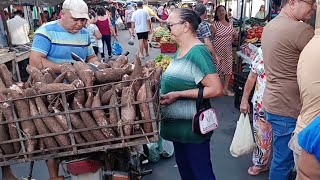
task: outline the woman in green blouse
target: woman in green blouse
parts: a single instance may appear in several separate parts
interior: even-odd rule
[[[161,136],[165,139],[173,142],[175,151],[175,155],[180,174],[183,180],[214,180],[215,178],[212,168],[210,153],[210,140],[211,134],[204,136],[200,136],[192,132],[192,119],[194,114],[196,114],[196,99],[198,95],[198,90],[197,86],[200,82],[204,87],[204,98],[212,98],[222,95],[222,86],[211,54],[207,47],[197,38],[196,31],[201,20],[197,14],[193,11],[188,9],[177,9],[171,13],[167,21],[167,25],[172,35],[176,40],[180,47],[176,53],[173,60],[163,74],[161,82],[161,104],[165,106],[162,109],[162,114],[164,117],[161,122]]]

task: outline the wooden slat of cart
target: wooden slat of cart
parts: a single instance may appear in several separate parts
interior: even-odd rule
[[[0,64],[4,64],[11,61],[12,65],[12,67],[11,72],[12,72],[14,76],[13,75],[14,80],[22,81],[21,80],[19,71],[17,71],[16,66],[17,68],[17,64],[15,60],[16,60],[16,53],[14,52],[5,52],[6,50],[2,51],[0,51]]]
[[[10,61],[11,61],[15,60],[16,56],[16,53],[12,52],[8,52],[0,54],[0,64],[4,64]],[[15,67],[14,65],[13,67]]]

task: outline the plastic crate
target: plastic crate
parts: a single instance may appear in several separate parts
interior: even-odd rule
[[[177,44],[161,44],[160,49],[161,47],[161,53],[175,53],[177,50]]]

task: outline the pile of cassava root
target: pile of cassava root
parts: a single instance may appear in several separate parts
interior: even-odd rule
[[[88,142],[100,141],[118,137],[122,134],[128,136],[135,134],[153,132],[153,127],[151,122],[140,124],[130,124],[137,120],[151,120],[149,105],[147,101],[157,94],[162,68],[155,68],[155,64],[152,60],[142,66],[141,61],[137,55],[133,64],[129,63],[125,56],[120,56],[117,60],[98,66],[99,71],[93,71],[85,62],[76,62],[73,64],[68,63],[62,64],[61,74],[57,76],[52,69],[48,68],[41,70],[29,65],[26,69],[30,76],[26,83],[14,82],[11,73],[4,64],[0,65],[0,122],[9,122],[0,125],[0,142],[11,140],[19,139],[19,134],[24,138],[30,138],[24,141],[25,151],[31,154],[35,151],[67,146],[71,146],[71,139],[68,133],[71,124],[73,130],[88,128],[94,128],[87,131],[81,131],[74,133],[74,139],[76,144],[80,144]],[[22,153],[21,141],[17,141],[0,145],[0,153],[3,155]],[[58,135],[38,138],[33,138],[34,136],[50,134],[51,133],[58,133]],[[74,110],[77,112],[70,114],[70,124],[65,112],[68,110]],[[112,124],[116,125],[112,127],[96,128],[99,126],[111,125]],[[78,109],[92,108],[92,111],[82,111]],[[104,109],[99,107],[109,105],[114,107]],[[147,78],[151,81],[147,84],[143,78]],[[67,98],[62,98],[62,92],[65,92]],[[23,120],[18,122],[12,122],[16,119]],[[42,118],[29,118],[37,116]],[[117,109],[116,104],[119,105]],[[119,127],[124,124],[122,128]]]

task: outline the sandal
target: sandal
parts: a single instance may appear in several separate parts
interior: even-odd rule
[[[223,94],[227,96],[234,96],[235,94],[229,90],[225,91],[223,91]]]
[[[253,166],[248,169],[248,174],[253,175],[251,176],[256,176],[261,173],[267,171],[268,171],[269,167],[268,166],[262,167],[257,166]]]

